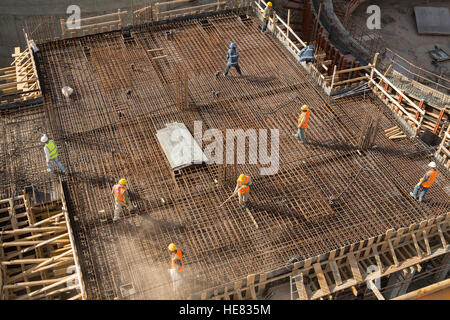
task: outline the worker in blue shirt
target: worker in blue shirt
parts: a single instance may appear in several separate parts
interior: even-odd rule
[[[235,67],[239,75],[242,75],[238,62],[238,55],[236,47],[236,45],[232,42],[230,45],[230,49],[228,50],[226,55],[227,61],[227,66],[224,73],[222,74],[225,76],[227,75],[230,68],[231,67]]]
[[[306,61],[304,62],[313,62],[314,60],[314,47],[313,45],[309,45],[305,47],[299,52],[300,62]]]

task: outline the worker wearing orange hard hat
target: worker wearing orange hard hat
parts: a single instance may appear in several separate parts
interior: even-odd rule
[[[298,130],[296,134],[294,134],[294,137],[299,138],[301,138],[301,143],[305,143],[307,142],[305,138],[305,130],[308,126],[309,116],[310,118],[310,113],[309,109],[307,105],[303,105],[301,108],[301,113],[299,116],[298,122],[297,124]]]
[[[251,184],[250,177],[245,175],[246,174],[241,174],[237,180],[236,187],[233,194],[238,193],[239,197],[239,204],[243,207],[245,207],[249,196],[250,189],[249,185]]]
[[[183,252],[179,249],[177,248],[175,244],[171,243],[168,247],[171,257],[171,269],[175,270],[177,272],[182,272],[184,269],[184,264],[182,260]]]
[[[119,180],[118,184],[114,185],[112,189],[112,193],[114,196],[115,201],[113,222],[119,220],[119,216],[122,211],[126,208],[131,211],[136,209],[136,206],[131,205],[130,201],[129,200],[127,188],[127,183],[126,179],[123,178]]]
[[[263,12],[263,18],[262,28],[261,30],[263,34],[266,30],[269,20],[269,19],[272,14],[272,3],[270,2],[268,2],[264,11]]]

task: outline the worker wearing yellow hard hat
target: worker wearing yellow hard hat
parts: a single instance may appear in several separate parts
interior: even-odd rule
[[[171,255],[171,268],[177,272],[182,272],[184,269],[184,264],[182,260],[183,252],[177,248],[175,244],[171,243],[172,244],[169,244],[168,248]]]
[[[239,204],[243,207],[245,207],[247,202],[250,190],[249,184],[250,185],[251,184],[250,177],[245,175],[246,174],[241,174],[237,180],[236,187],[234,191],[234,194],[238,193],[239,197]]]
[[[263,34],[266,30],[269,20],[270,16],[272,16],[272,3],[270,2],[268,2],[266,6],[266,7],[263,12],[263,17],[262,28],[261,30]]]
[[[113,221],[115,221],[119,220],[120,213],[126,208],[131,211],[136,209],[138,207],[131,205],[131,204],[129,200],[127,188],[127,183],[126,179],[123,178],[119,180],[118,184],[114,185],[111,193],[113,194],[115,202],[114,210],[114,214]]]
[[[300,138],[301,138],[301,143],[305,143],[307,142],[305,136],[305,130],[308,126],[309,116],[310,118],[310,113],[309,109],[307,105],[303,105],[301,108],[301,113],[299,116],[297,125],[298,129],[297,133],[293,135],[295,136],[293,137]]]

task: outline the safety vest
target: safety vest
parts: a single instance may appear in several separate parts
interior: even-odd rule
[[[263,18],[265,19],[269,19],[270,16],[272,12],[272,8],[270,7],[266,7],[266,8],[263,13]]]
[[[438,172],[435,170],[431,171],[429,171],[430,174],[427,180],[423,182],[422,183],[421,185],[426,188],[432,187],[431,186],[435,181]]]
[[[182,251],[177,249],[175,255],[172,259],[172,269],[174,269],[178,272],[182,272],[184,269],[184,264],[182,260]],[[178,265],[174,262],[177,260],[179,260],[181,263],[181,265],[178,270],[177,269],[178,267]]]
[[[54,159],[58,157],[57,148],[53,140],[50,140],[45,146],[47,149],[49,153],[49,157],[50,159]]]
[[[249,192],[248,180],[247,175],[243,181],[242,181],[238,179],[237,182],[241,188],[242,186],[243,188],[238,189],[239,193],[243,194],[247,192],[248,190]]]
[[[305,113],[302,112],[299,116],[297,127],[300,128],[307,128],[308,126],[308,122],[310,114],[310,112],[308,111]],[[302,126],[301,123],[304,117],[306,117],[305,121]]]
[[[124,202],[124,194],[126,190],[127,189],[123,186],[118,184],[118,185],[115,186],[115,190],[114,195],[115,195],[115,199],[121,202]]]

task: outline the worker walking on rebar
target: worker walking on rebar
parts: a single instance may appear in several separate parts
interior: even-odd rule
[[[294,137],[299,138],[301,138],[301,143],[307,143],[305,136],[305,130],[308,126],[309,116],[310,118],[310,112],[307,105],[303,105],[301,108],[302,112],[299,116],[297,127],[298,127],[298,130],[296,134],[294,134]]]
[[[61,170],[65,174],[66,170],[62,164],[58,161],[58,154],[56,145],[53,140],[49,140],[47,136],[44,134],[41,138],[41,142],[44,143],[44,150],[46,159],[47,167],[48,165],[47,171],[49,172],[53,172],[54,170],[51,164],[52,160]]]
[[[236,45],[232,42],[230,45],[230,49],[228,50],[226,55],[227,61],[227,66],[223,74],[225,77],[228,74],[230,67],[235,67],[235,68],[239,75],[242,75],[238,62],[238,55],[236,47]]]
[[[428,169],[424,176],[421,178],[419,182],[415,187],[413,192],[410,192],[410,194],[413,198],[417,199],[419,192],[421,192],[417,201],[422,202],[424,197],[429,189],[435,181],[437,176],[438,172],[436,169],[436,163],[433,161],[428,164]]]
[[[172,279],[172,288],[175,293],[175,294],[179,294],[178,290],[182,284],[183,278],[184,264],[182,259],[183,255],[183,252],[177,248],[175,244],[171,243],[168,247],[171,258],[171,268],[168,270],[170,275]]]
[[[122,211],[126,208],[131,211],[136,209],[136,206],[131,205],[128,194],[127,187],[127,183],[126,179],[120,179],[118,183],[119,184],[114,185],[112,189],[112,193],[114,196],[115,201],[113,222],[119,220],[119,216]]]
[[[184,269],[184,264],[182,259],[183,253],[180,249],[177,249],[176,245],[172,243],[168,246],[169,253],[170,251],[171,261],[171,268],[177,272],[182,272]]]
[[[264,11],[263,12],[263,16],[262,28],[261,30],[263,34],[266,30],[267,26],[269,22],[269,19],[272,14],[272,3],[270,2],[268,2]]]
[[[234,194],[238,193],[239,197],[239,203],[242,207],[246,207],[246,203],[248,199],[249,195],[250,189],[249,185],[251,184],[250,177],[245,175],[246,174],[241,174],[237,180],[236,187],[234,191]]]

